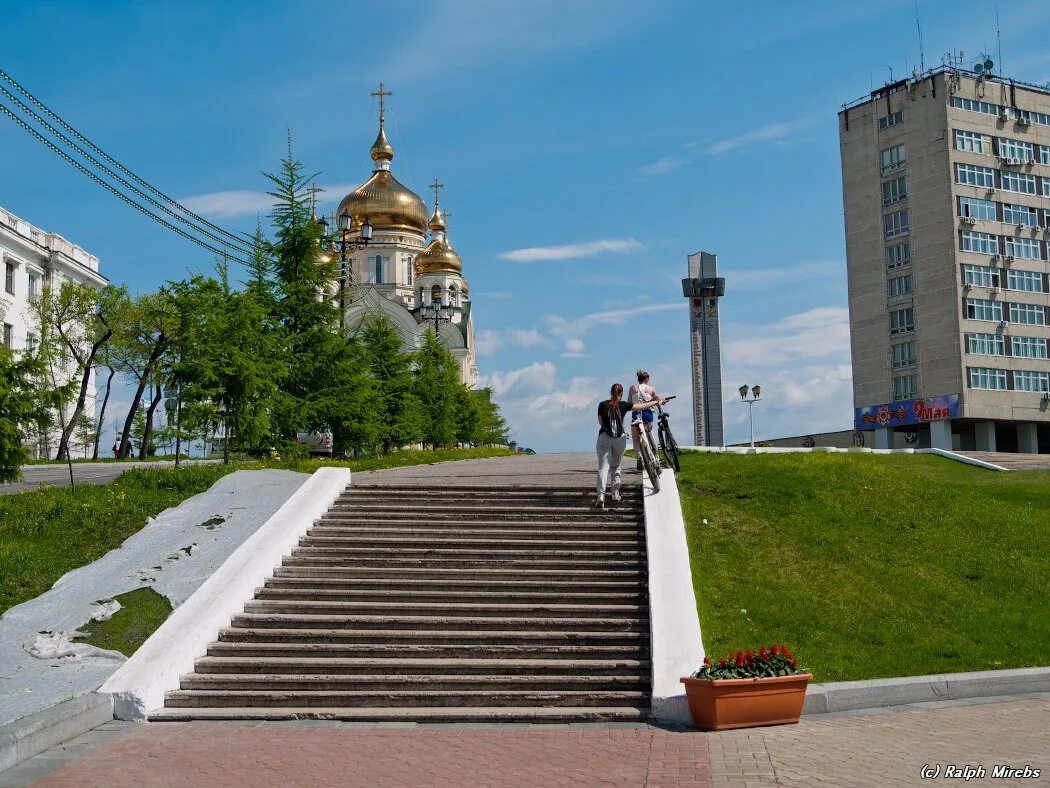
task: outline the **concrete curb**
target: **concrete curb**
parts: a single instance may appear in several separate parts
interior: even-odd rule
[[[654,493],[648,478],[643,476],[643,486],[651,635],[652,689],[651,712],[656,721],[668,723],[690,723],[691,717],[680,677],[692,675],[701,665],[704,654],[699,620],[696,605],[683,515],[674,472],[665,468],[660,477],[661,491]]]
[[[95,692],[87,694],[61,703],[6,724],[0,727],[0,773],[49,749],[78,736],[104,723],[113,719],[113,698],[109,695]]]
[[[965,464],[996,471],[1008,471],[1004,467],[947,450],[932,448],[877,449],[865,447],[840,448],[836,447],[759,447],[715,446],[681,446],[679,451],[703,453],[751,454],[802,453],[860,453],[885,455],[892,454],[931,454]]]
[[[204,655],[207,647],[253,595],[317,519],[323,515],[351,481],[350,469],[322,467],[300,486],[276,512],[235,550],[226,560],[146,641],[102,686],[99,691],[112,694],[114,715],[119,719],[144,720],[149,711],[163,706],[165,692],[178,688],[181,675],[192,672],[196,658]]]
[[[1050,667],[1030,668],[906,677],[899,678],[817,684],[808,687],[804,710],[807,715],[937,701],[1015,695],[1050,691]]]

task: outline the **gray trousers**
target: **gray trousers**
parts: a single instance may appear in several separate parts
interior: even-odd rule
[[[606,483],[611,471],[611,486],[613,495],[619,493],[621,485],[621,478],[620,465],[627,443],[627,434],[614,438],[604,433],[599,433],[596,445],[598,460],[598,466],[596,484],[597,493],[600,497],[605,494]]]

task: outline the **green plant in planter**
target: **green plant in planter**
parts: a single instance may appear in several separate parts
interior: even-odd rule
[[[745,652],[738,651],[720,659],[716,664],[708,657],[704,657],[704,664],[693,676],[699,679],[735,679],[773,677],[800,675],[809,672],[799,666],[794,656],[786,646],[774,644],[767,650],[763,645],[755,655],[750,649]]]

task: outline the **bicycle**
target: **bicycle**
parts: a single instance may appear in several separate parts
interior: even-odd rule
[[[660,476],[662,469],[651,434],[650,429],[644,422],[640,422],[638,447],[639,455],[642,465],[652,484],[654,492],[660,492]],[[667,424],[668,416],[657,406],[660,411],[659,424],[660,448],[666,458],[670,459],[670,463],[677,471],[678,465],[677,446],[674,442]],[[665,402],[675,398],[675,396],[664,398]],[[663,437],[665,433],[669,437],[666,441]],[[668,448],[673,446],[673,452]]]
[[[660,451],[666,462],[676,473],[680,472],[680,466],[679,449],[669,426],[669,415],[663,411],[662,407],[658,406],[658,434]],[[672,396],[665,398],[666,402],[676,397]]]

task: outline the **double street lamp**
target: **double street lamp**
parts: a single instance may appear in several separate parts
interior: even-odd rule
[[[357,240],[350,238],[352,218],[346,209],[337,216],[338,237],[334,233],[329,235],[329,224],[327,219],[323,217],[316,219],[321,228],[323,243],[339,251],[341,264],[340,271],[340,304],[344,306],[344,293],[354,285],[353,276],[353,267],[349,263],[349,257],[352,252],[367,247],[372,240],[374,227],[370,219],[366,217],[360,226]]]
[[[741,401],[749,405],[750,434],[750,447],[755,448],[754,437],[753,405],[760,400],[761,387],[757,385],[750,387],[751,398],[748,397],[749,390],[749,386],[745,384],[738,389],[741,397]]]
[[[442,322],[452,322],[455,310],[453,306],[444,304],[439,301],[421,305],[420,311],[423,323],[433,321],[434,325],[434,332],[437,336],[439,327]]]

